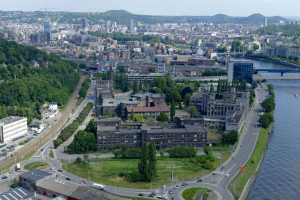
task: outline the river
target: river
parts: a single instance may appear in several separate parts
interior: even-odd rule
[[[248,200],[300,200],[300,80],[298,81],[278,80],[280,81],[269,81],[274,86],[276,98],[276,108],[274,114],[274,123],[273,130],[266,153],[259,172],[256,179],[251,188],[248,198]],[[259,62],[255,61],[256,68],[286,68],[285,66],[263,62]],[[265,76],[279,76],[274,74],[269,74]],[[291,76],[300,76],[298,73]]]

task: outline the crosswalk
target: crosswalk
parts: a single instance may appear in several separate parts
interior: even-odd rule
[[[0,194],[0,200],[34,200],[37,198],[34,198],[34,194],[30,192],[23,188],[19,187],[12,189],[4,193]]]

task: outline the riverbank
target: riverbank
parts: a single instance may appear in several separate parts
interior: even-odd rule
[[[260,164],[263,159],[265,151],[267,147],[271,130],[271,127],[267,129],[261,128],[257,142],[255,149],[251,157],[245,166],[241,167],[241,169],[237,177],[235,177],[235,178],[230,185],[230,189],[235,199],[246,199],[247,195],[248,192],[251,185],[255,179],[255,177],[259,169]]]
[[[275,96],[273,87],[269,84],[268,87],[269,97],[264,100],[262,104],[262,108],[266,111],[262,116],[261,115],[259,120],[262,127],[259,132],[255,148],[250,158],[245,165],[240,167],[240,171],[238,175],[234,178],[229,187],[235,199],[244,200],[247,198],[250,188],[250,187],[255,179],[256,175],[259,170],[260,164],[264,157],[264,154],[267,148],[270,134],[272,130],[273,116],[273,112],[275,108]]]
[[[244,56],[248,59],[250,59],[260,61],[271,63],[275,64],[282,65],[289,67],[293,67],[300,68],[300,62],[299,64],[288,62],[290,61],[286,61],[281,58],[273,58],[265,56]]]

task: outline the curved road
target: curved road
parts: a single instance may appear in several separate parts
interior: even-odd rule
[[[266,89],[260,86],[256,90],[256,100],[252,108],[249,112],[245,121],[244,128],[239,140],[239,142],[235,151],[232,155],[224,164],[208,175],[199,179],[179,183],[166,187],[150,190],[145,190],[125,188],[109,186],[105,186],[105,191],[119,195],[132,197],[142,195],[148,196],[152,193],[162,196],[164,194],[168,194],[168,197],[175,200],[181,200],[181,194],[183,190],[192,187],[203,187],[212,190],[217,196],[218,200],[234,200],[234,197],[228,189],[230,183],[239,172],[240,166],[245,164],[250,158],[256,144],[260,128],[257,125],[259,116],[258,113],[261,109],[260,104],[265,98],[267,95]],[[59,159],[48,159],[48,153],[46,153],[52,145],[47,145],[45,149],[40,153],[42,159],[50,161],[51,170],[58,175],[64,177],[69,177],[72,181],[80,184],[91,185],[91,182],[82,178],[61,170],[61,164]]]

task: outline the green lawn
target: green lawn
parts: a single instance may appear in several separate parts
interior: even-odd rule
[[[210,191],[210,190],[203,188],[190,188],[188,189],[187,189],[183,191],[182,196],[184,199],[185,200],[195,200],[196,196],[198,192],[202,194],[203,200],[207,200],[208,199],[208,195]]]
[[[69,163],[63,162],[63,166],[64,170],[93,181],[101,183],[110,185],[127,187],[136,188],[156,188],[171,182],[171,168],[175,165],[174,172],[175,180],[179,181],[191,179],[202,176],[209,173],[212,170],[221,164],[224,160],[228,158],[229,154],[226,150],[226,152],[222,154],[219,151],[218,154],[222,157],[212,162],[213,169],[209,170],[203,168],[196,158],[191,159],[187,158],[186,159],[164,158],[158,158],[157,165],[157,177],[152,183],[138,182],[131,182],[123,174],[128,174],[137,173],[138,159],[100,159],[95,161],[91,161],[87,164],[83,163]]]
[[[29,171],[36,169],[44,169],[48,168],[48,164],[43,162],[32,162],[34,163],[30,163],[24,166],[25,169]]]
[[[235,198],[238,199],[240,196],[245,186],[250,178],[257,172],[256,170],[260,161],[262,160],[265,151],[268,143],[270,129],[263,129],[263,127],[260,131],[259,137],[254,151],[250,159],[247,163],[243,172],[240,172],[238,176],[234,179],[230,186],[230,188]]]

